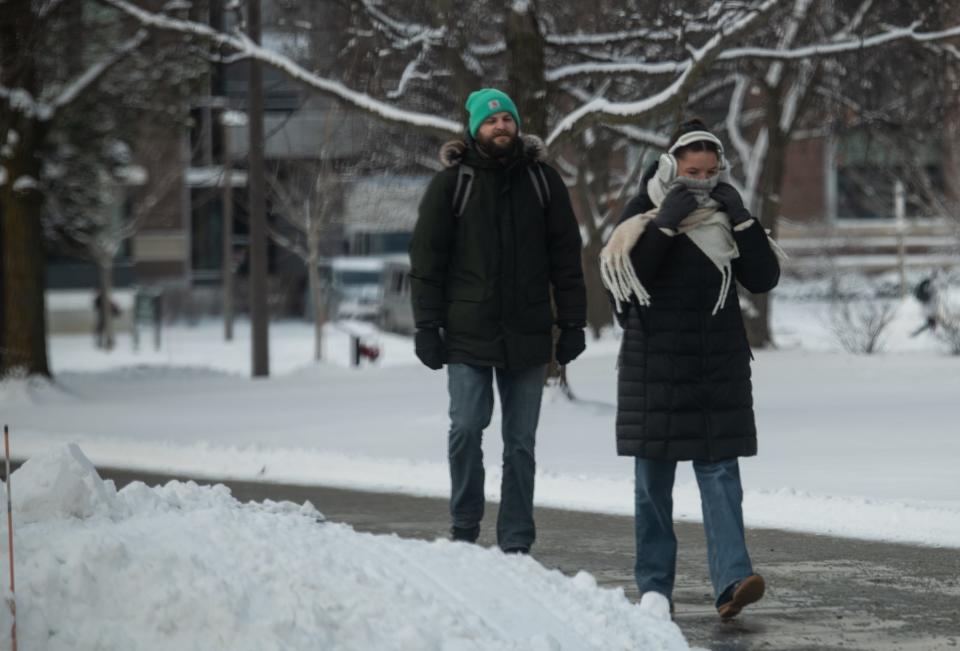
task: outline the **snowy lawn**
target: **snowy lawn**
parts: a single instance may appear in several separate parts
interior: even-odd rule
[[[53,386],[12,381],[0,386],[1,418],[13,427],[13,455],[24,458],[65,442],[78,442],[94,463],[195,476],[303,483],[447,496],[449,483],[446,461],[446,373],[429,371],[416,362],[409,338],[379,334],[363,323],[326,328],[326,363],[311,364],[312,336],[310,324],[286,322],[271,325],[272,378],[249,380],[249,333],[241,323],[234,343],[223,343],[217,322],[166,329],[162,351],[133,353],[127,338],[110,355],[92,349],[89,337],[53,337],[50,356],[58,379]],[[857,537],[960,547],[960,365],[928,333],[912,340],[907,334],[923,320],[917,303],[909,298],[900,305],[883,355],[861,356],[840,352],[827,333],[824,303],[778,300],[774,309],[774,327],[781,350],[758,352],[753,366],[760,455],[742,461],[746,524]],[[632,460],[614,455],[616,336],[612,333],[570,366],[570,380],[579,400],[570,402],[548,389],[538,436],[537,504],[624,514],[632,513]],[[700,520],[699,497],[689,464],[680,464],[675,495],[675,516],[685,520]],[[343,328],[365,331],[384,351],[379,364],[348,368],[349,337]],[[499,414],[485,438],[489,497],[499,495]]]
[[[224,486],[205,487],[175,481],[154,489],[138,482],[118,490],[102,480],[77,446],[60,446],[30,460],[12,475],[16,523],[18,638],[20,648],[52,651],[84,649],[239,651],[333,649],[365,651],[397,649],[557,651],[563,649],[689,649],[676,624],[655,619],[627,601],[622,590],[601,589],[585,571],[572,578],[545,569],[529,557],[504,556],[499,550],[446,541],[426,542],[357,533],[345,525],[327,522],[310,503],[239,504]],[[11,616],[6,607],[0,607],[0,647],[9,649]],[[7,535],[2,535],[3,558],[7,558]]]

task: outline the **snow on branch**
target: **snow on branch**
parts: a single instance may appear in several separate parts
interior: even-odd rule
[[[750,81],[745,75],[737,74],[735,78],[735,86],[731,95],[726,117],[727,138],[741,161],[749,161],[751,156],[751,147],[740,129],[739,118],[743,111],[744,101],[749,89]]]
[[[668,42],[678,40],[681,36],[679,30],[665,29],[646,29],[626,30],[615,32],[586,34],[582,33],[570,34],[548,34],[544,37],[547,44],[556,47],[610,45],[621,43],[634,43],[638,41]],[[713,33],[717,28],[715,24],[703,23],[695,20],[686,22],[683,29],[684,33]]]
[[[482,57],[493,56],[505,53],[507,49],[505,41],[501,40],[496,42],[488,44],[469,44],[468,47],[469,51],[475,56]]]
[[[48,104],[34,98],[30,92],[22,88],[8,88],[0,85],[0,100],[3,100],[12,112],[19,113],[28,118],[43,121],[49,120],[53,114],[53,108]]]
[[[83,73],[73,81],[65,86],[53,102],[54,109],[59,109],[71,103],[87,89],[95,83],[113,66],[139,47],[147,38],[147,31],[139,30],[134,36],[126,41],[108,56],[92,65]]]
[[[682,72],[689,67],[690,61],[678,62],[639,62],[586,63],[563,66],[546,72],[544,77],[548,81],[553,82],[581,76],[636,74],[652,75]]]
[[[431,43],[436,44],[442,42],[446,35],[446,27],[434,28],[412,23],[404,23],[390,17],[378,8],[369,0],[361,0],[360,4],[377,27],[393,36],[395,46],[401,49],[423,43],[427,44]]]
[[[115,65],[140,46],[148,37],[146,30],[140,30],[132,37],[123,43],[111,53],[89,67],[84,72],[61,88],[52,100],[37,100],[28,91],[19,88],[11,89],[0,86],[0,98],[6,101],[12,111],[17,112],[28,118],[44,122],[52,120],[58,110],[72,103],[85,91],[94,85],[107,72]],[[45,8],[53,11],[52,3]]]
[[[910,40],[922,43],[942,41],[960,37],[960,26],[934,32],[917,32],[919,22],[906,27],[890,27],[885,31],[866,38],[849,37],[836,39],[829,43],[814,44],[797,48],[769,48],[749,47],[728,49],[717,55],[715,60],[726,61],[745,59],[795,60],[843,54],[880,46],[900,40]],[[566,65],[549,71],[544,76],[549,81],[557,81],[584,76],[634,74],[652,75],[684,72],[692,64],[690,60],[682,61],[587,63]],[[583,39],[594,36],[600,38],[608,35],[585,35]],[[853,27],[848,27],[842,33],[845,37]],[[859,13],[855,18],[856,23],[863,19]],[[945,49],[953,47],[948,45]]]
[[[703,70],[709,66],[722,51],[724,44],[751,28],[759,19],[779,4],[782,0],[766,0],[762,4],[737,19],[723,25],[722,19],[714,36],[702,47],[693,51],[685,69],[669,86],[653,96],[634,102],[612,102],[603,98],[597,98],[585,104],[561,119],[548,138],[546,143],[549,145],[566,132],[574,130],[589,118],[601,119],[607,122],[622,123],[631,122],[669,108],[677,103],[682,101]]]
[[[609,127],[634,142],[655,147],[661,149],[666,149],[669,144],[669,138],[661,133],[629,125],[620,125]]]
[[[669,138],[659,132],[630,125],[605,125],[611,130],[625,137],[633,142],[662,149],[666,149],[669,144]],[[563,90],[577,100],[581,102],[588,102],[596,96],[574,86],[568,85],[564,85]]]
[[[561,35],[553,34],[545,35],[545,43],[554,46],[574,46],[607,45],[623,42],[634,42],[638,40],[667,41],[677,40],[678,36],[676,32],[668,30],[658,30],[642,29],[607,33]]]
[[[399,108],[347,87],[342,83],[311,73],[286,56],[260,46],[242,34],[232,35],[221,32],[202,23],[178,19],[144,10],[126,0],[99,0],[104,4],[111,6],[149,28],[191,35],[225,49],[234,51],[246,58],[253,59],[282,71],[292,78],[314,89],[385,121],[417,127],[446,134],[462,134],[464,127],[460,123],[433,115]]]
[[[717,59],[725,61],[744,58],[786,60],[794,60],[848,53],[879,46],[901,40],[907,40],[923,43],[935,42],[960,37],[960,26],[933,32],[917,32],[918,22],[906,27],[893,28],[866,38],[854,38],[832,43],[818,44],[787,50],[760,48],[738,48],[725,51]]]
[[[408,63],[403,72],[400,80],[396,89],[387,93],[387,96],[391,99],[396,99],[400,97],[404,94],[409,83],[413,78],[424,79],[429,79],[432,77],[428,74],[418,72],[417,68],[424,62],[429,52],[429,46],[425,44],[417,56]]]
[[[37,18],[42,21],[59,8],[64,2],[64,0],[48,0],[42,4],[37,11]]]

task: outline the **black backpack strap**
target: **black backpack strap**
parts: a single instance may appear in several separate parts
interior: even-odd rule
[[[469,200],[475,173],[474,169],[470,165],[460,164],[458,168],[458,172],[453,201],[454,214],[457,219],[462,216]],[[528,166],[527,170],[541,206],[545,209],[548,207],[551,198],[548,180],[541,164],[536,162],[535,166]]]
[[[540,203],[545,210],[548,206],[550,201],[550,191],[548,182],[542,166],[539,162],[532,166],[528,166],[527,169]]]
[[[458,170],[457,181],[454,194],[453,201],[454,216],[457,218],[461,217],[465,209],[470,196],[474,175],[474,169],[468,165],[460,164]]]

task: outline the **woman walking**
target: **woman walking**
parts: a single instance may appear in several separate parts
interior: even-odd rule
[[[613,296],[624,333],[619,360],[616,432],[618,454],[635,457],[636,580],[641,594],[641,607],[668,618],[672,612],[677,544],[672,522],[672,492],[677,461],[692,461],[700,492],[715,605],[721,617],[730,618],[764,595],[764,578],[755,574],[745,544],[738,457],[756,455],[757,445],[750,375],[750,352],[734,280],[755,294],[769,291],[779,282],[779,251],[733,187],[718,179],[725,166],[722,142],[697,119],[680,124],[667,151],[643,178],[641,193],[629,203],[601,256],[601,269],[605,284]]]

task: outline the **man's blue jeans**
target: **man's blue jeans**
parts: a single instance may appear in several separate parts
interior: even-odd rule
[[[453,525],[459,528],[469,528],[479,524],[484,514],[484,470],[481,444],[483,432],[490,422],[494,406],[493,377],[495,371],[502,409],[503,467],[500,508],[497,525],[497,541],[502,549],[529,548],[535,540],[533,504],[535,465],[535,435],[538,424],[546,367],[540,366],[511,370],[457,363],[448,365],[449,412],[451,421],[448,452],[452,487],[450,507]]]
[[[728,587],[754,573],[746,547],[742,511],[742,490],[738,461],[734,458],[712,463],[692,462],[700,492],[704,526],[707,542],[709,571],[716,601]],[[656,591],[671,599],[674,586],[677,546],[672,517],[672,493],[677,462],[648,460],[637,457],[635,468],[635,500],[636,558],[635,575],[640,593]]]

